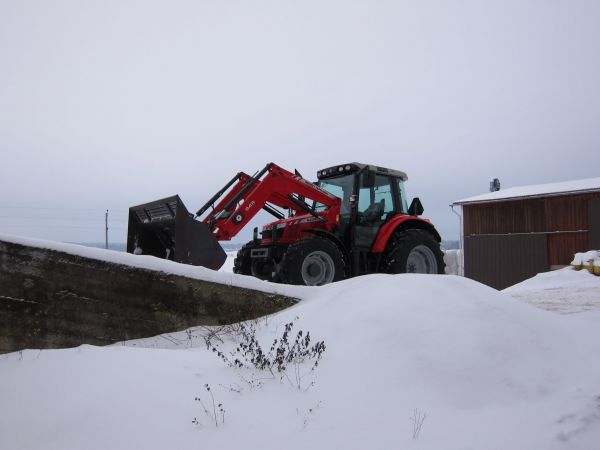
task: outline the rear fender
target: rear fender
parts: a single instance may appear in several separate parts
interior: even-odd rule
[[[419,217],[406,215],[402,214],[398,214],[381,226],[371,250],[374,253],[380,253],[384,252],[391,236],[396,230],[411,229],[422,229],[430,232],[437,241],[441,243],[441,237],[433,225],[428,219],[424,219]]]

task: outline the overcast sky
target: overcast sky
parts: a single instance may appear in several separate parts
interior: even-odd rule
[[[314,180],[317,169],[352,160],[407,171],[409,197],[418,196],[445,239],[458,239],[459,222],[448,206],[452,201],[486,192],[491,178],[500,178],[503,188],[600,176],[600,1],[381,1],[306,1],[200,0],[192,1],[0,0],[0,232],[58,240],[84,242],[104,240],[104,210],[109,209],[110,241],[125,242],[128,206],[179,193],[190,210],[195,210],[239,170],[252,173],[271,161]],[[250,228],[238,240],[249,240]]]

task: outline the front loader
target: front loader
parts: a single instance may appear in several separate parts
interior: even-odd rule
[[[226,256],[218,241],[229,240],[236,236],[262,208],[278,220],[263,226],[260,238],[255,228],[254,238],[240,249],[234,263],[234,272],[272,281],[295,284],[322,285],[348,277],[375,272],[398,273],[444,273],[444,263],[439,245],[441,238],[430,221],[419,217],[423,210],[420,200],[415,198],[408,209],[404,189],[405,173],[375,166],[353,163],[330,167],[317,173],[318,183],[305,180],[298,172],[292,173],[270,162],[259,172],[251,176],[240,171],[202,207],[193,214],[189,213],[177,195],[130,208],[127,251],[138,254],[148,254],[182,263],[203,266],[216,270],[224,263]]]
[[[226,255],[219,243],[215,239],[210,228],[206,223],[195,220],[185,207],[179,196],[170,197],[129,208],[129,219],[127,249],[129,253],[150,255],[171,260],[182,263],[206,267],[217,271],[226,260]]]

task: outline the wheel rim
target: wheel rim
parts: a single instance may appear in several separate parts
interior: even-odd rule
[[[315,251],[306,256],[302,263],[301,272],[302,278],[305,284],[309,286],[316,286],[331,283],[335,276],[335,265],[332,258],[328,253],[318,250],[320,251]]]
[[[418,245],[412,249],[407,259],[406,273],[412,273],[437,274],[437,260],[432,250],[428,247],[424,245]]]

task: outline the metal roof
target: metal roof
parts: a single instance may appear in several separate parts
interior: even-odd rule
[[[534,185],[510,188],[471,197],[456,201],[452,204],[459,205],[481,203],[487,203],[511,200],[575,194],[582,194],[590,192],[600,192],[600,177],[546,184]]]

